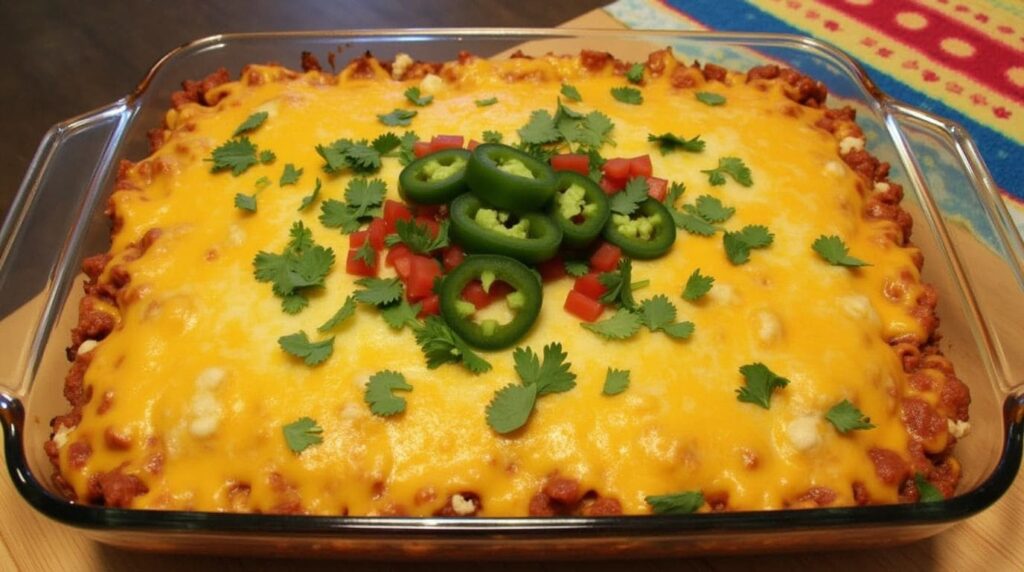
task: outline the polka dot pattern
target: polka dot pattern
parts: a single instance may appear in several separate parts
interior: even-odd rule
[[[918,12],[905,11],[905,12],[898,12],[895,18],[897,23],[904,28],[915,31],[924,29],[928,24],[928,20],[925,16]]]

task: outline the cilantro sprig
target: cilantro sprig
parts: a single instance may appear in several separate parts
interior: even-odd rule
[[[628,258],[622,258],[614,271],[601,273],[598,277],[599,282],[605,287],[605,292],[600,298],[601,304],[617,304],[622,308],[629,310],[635,309],[637,305],[633,296],[632,269],[632,261]]]
[[[230,170],[233,176],[238,176],[259,162],[257,158],[257,146],[250,141],[248,137],[243,137],[230,140],[213,150],[210,161],[213,163],[212,172],[218,172],[224,170]]]
[[[414,387],[409,384],[401,373],[385,370],[376,373],[370,377],[364,391],[364,400],[373,414],[384,417],[392,416],[404,411],[406,407],[406,400],[402,397],[394,395],[393,391],[412,391]]]
[[[713,277],[703,275],[698,267],[688,278],[682,293],[682,298],[688,301],[693,302],[698,300],[708,293],[711,289],[715,280]]]
[[[575,86],[568,84],[562,84],[560,90],[560,94],[570,100],[577,102],[581,102],[582,98],[581,94]]]
[[[845,434],[851,431],[872,429],[877,427],[871,423],[870,418],[866,416],[855,406],[849,401],[845,399],[829,409],[825,416],[826,420],[830,422],[840,434]]]
[[[637,333],[640,329],[642,325],[641,318],[635,313],[629,310],[620,309],[612,317],[598,322],[582,324],[584,328],[597,334],[607,339],[616,340],[628,339]]]
[[[298,210],[303,211],[316,202],[319,197],[322,184],[319,176],[315,181],[315,185],[313,190],[310,194],[303,197]]]
[[[614,369],[609,367],[607,371],[601,394],[608,396],[612,396],[617,395],[625,391],[630,386],[630,371]]]
[[[334,262],[334,254],[332,249],[315,244],[310,230],[300,221],[295,221],[290,232],[291,239],[282,253],[278,254],[260,251],[255,257],[253,263],[256,279],[261,282],[271,282],[274,294],[282,299],[282,307],[286,313],[293,314],[303,309],[309,303],[305,293],[309,288],[322,287],[326,276]]]
[[[848,249],[844,242],[836,235],[828,236],[822,235],[813,242],[812,248],[819,256],[831,265],[856,268],[871,265],[866,262],[855,257],[849,256]]]
[[[745,187],[750,187],[753,183],[750,169],[744,163],[739,157],[720,157],[716,168],[700,171],[708,175],[709,183],[714,186],[724,185],[726,181],[725,176],[727,175],[739,184]]]
[[[705,504],[705,499],[702,491],[687,491],[683,492],[670,494],[647,496],[645,500],[651,508],[653,513],[658,514],[670,514],[674,515],[685,514],[690,514],[696,511]]]
[[[415,105],[420,107],[428,105],[433,101],[434,97],[433,95],[422,95],[419,87],[414,86],[407,89],[404,94],[408,101]]]
[[[326,161],[322,169],[329,174],[335,174],[349,169],[357,173],[373,173],[381,168],[381,157],[382,153],[365,139],[357,141],[349,139],[340,139],[327,145],[316,145],[315,150]]]
[[[564,105],[559,98],[556,102],[556,111],[554,115],[543,109],[533,111],[528,122],[516,132],[520,135],[520,148],[534,156],[546,161],[564,145],[577,152],[595,153],[606,143],[610,142],[610,133],[614,126],[610,119],[601,112],[595,111],[584,114]]]
[[[263,124],[269,116],[269,112],[261,111],[252,114],[238,126],[231,136],[233,137],[237,137],[247,132],[255,130]]]
[[[761,362],[741,366],[739,370],[745,380],[745,386],[741,387],[736,390],[738,400],[742,402],[751,403],[770,410],[770,400],[774,390],[784,388],[789,384],[789,380],[777,375]]]
[[[644,100],[642,93],[637,89],[629,87],[617,87],[611,89],[611,94],[614,99],[622,103],[633,105],[641,105]]]
[[[304,331],[300,331],[296,333],[278,338],[279,346],[287,353],[291,355],[302,359],[307,366],[315,366],[320,364],[327,360],[333,353],[334,336],[317,342],[312,342]]]
[[[657,144],[662,156],[677,150],[694,153],[702,152],[705,147],[705,142],[700,139],[700,134],[688,140],[685,136],[678,135],[668,132],[658,135],[648,133],[648,141]]]
[[[919,502],[925,503],[938,502],[945,500],[944,496],[940,490],[929,482],[922,473],[916,472],[914,476],[915,485],[919,494]]]
[[[625,215],[631,215],[638,209],[640,204],[647,200],[649,196],[649,185],[645,178],[641,177],[634,177],[627,182],[623,190],[612,195],[609,200],[609,207],[613,213]]]
[[[302,452],[311,446],[319,444],[323,442],[322,435],[323,429],[317,425],[316,421],[308,417],[303,417],[291,423],[282,426],[282,432],[287,446],[293,453],[298,454]]]
[[[434,369],[446,363],[460,363],[470,371],[477,374],[483,373],[491,369],[491,364],[474,352],[467,343],[463,340],[441,319],[435,316],[430,316],[424,322],[422,326],[415,329],[415,338],[426,358],[428,368]]]
[[[642,323],[652,332],[660,331],[673,338],[680,339],[687,339],[693,334],[695,327],[693,323],[688,321],[676,323],[677,311],[675,307],[666,296],[659,294],[641,303],[639,310]]]
[[[530,348],[517,347],[513,352],[515,370],[522,384],[509,384],[498,391],[486,409],[487,424],[498,434],[507,434],[520,428],[526,424],[535,406],[536,400],[539,396],[568,391],[575,387],[576,375],[570,371],[571,364],[565,361],[567,357],[560,343],[550,343],[543,348],[543,360]]]
[[[643,83],[645,67],[643,63],[635,63],[629,67],[625,74],[628,81],[633,84],[639,84]]]
[[[696,92],[695,96],[697,100],[709,106],[719,106],[726,103],[726,97],[716,93],[710,92]]]
[[[433,234],[427,224],[414,220],[396,220],[396,233],[386,237],[385,242],[388,247],[403,243],[416,254],[428,254],[433,251],[449,246],[449,220],[445,219],[440,225],[436,235]]]
[[[345,190],[345,202],[332,199],[325,201],[321,206],[320,223],[329,228],[338,228],[345,234],[355,232],[367,220],[379,214],[379,208],[382,204],[386,195],[386,185],[382,179],[369,179],[360,177],[350,180]]]
[[[478,99],[474,101],[475,105],[478,107],[487,107],[496,104],[498,101],[498,97],[492,97],[484,99]]]
[[[398,301],[403,296],[403,287],[401,282],[396,278],[382,278],[368,277],[359,279],[354,283],[361,288],[355,291],[353,295],[354,299],[358,302],[379,307],[388,305]]]
[[[300,168],[296,169],[294,165],[288,162],[284,167],[278,185],[281,187],[288,185],[292,185],[296,184],[303,173],[304,169]]]
[[[395,109],[387,114],[378,114],[377,117],[380,122],[388,126],[408,126],[411,124],[411,120],[419,113],[415,110]]]
[[[356,306],[356,301],[355,297],[350,295],[346,299],[343,304],[335,314],[320,326],[316,329],[320,332],[323,333],[330,331],[346,321],[355,314]]]
[[[723,236],[723,245],[729,261],[734,265],[740,265],[749,261],[751,250],[767,248],[773,243],[774,235],[765,227],[761,225],[749,225],[736,232],[726,232]]]

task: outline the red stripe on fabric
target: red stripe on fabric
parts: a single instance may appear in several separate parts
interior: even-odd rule
[[[1024,65],[1024,53],[992,39],[980,32],[940,12],[908,0],[877,0],[866,5],[857,5],[841,0],[816,0],[821,4],[826,5],[886,34],[896,41],[907,44],[939,62],[1019,102],[1024,104],[1024,89],[1010,82],[1007,72],[1011,67]],[[943,50],[940,44],[944,39],[956,39],[965,42],[974,48],[974,53],[967,57],[957,57]],[[918,14],[927,20],[927,25],[917,31],[897,24],[897,16],[905,11]],[[925,69],[920,72],[924,81],[936,81],[940,79],[934,70]]]

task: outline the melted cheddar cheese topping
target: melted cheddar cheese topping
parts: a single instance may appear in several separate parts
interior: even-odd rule
[[[115,470],[138,477],[149,489],[130,506],[208,511],[301,511],[313,514],[433,514],[448,502],[464,506],[466,493],[476,495],[483,516],[521,515],[548,478],[556,474],[578,479],[581,489],[619,500],[626,514],[651,512],[644,496],[692,490],[726,497],[729,510],[785,508],[816,486],[834,490],[837,505],[855,504],[851,483],[861,483],[874,502],[897,502],[898,486],[881,481],[866,452],[877,447],[905,453],[909,438],[898,409],[908,378],[888,341],[904,336],[926,336],[912,311],[920,286],[915,249],[891,241],[893,222],[861,216],[868,187],[840,158],[840,146],[861,146],[814,126],[824,111],[794,104],[777,82],[746,83],[738,73],[698,88],[726,96],[726,105],[710,107],[694,98],[694,89],[672,87],[666,72],[642,85],[643,105],[618,103],[609,90],[628,83],[610,69],[589,72],[576,57],[447,63],[441,79],[397,81],[374,61],[367,74],[296,73],[274,66],[252,66],[243,79],[214,88],[215,106],[187,104],[169,112],[167,143],[125,175],[135,188],[116,191],[110,200],[118,221],[105,278],[118,265],[131,275],[114,313],[119,325],[96,346],[84,380],[94,396],[77,425],[59,435],[62,478],[84,499],[93,476]],[[302,330],[312,334],[357,287],[343,268],[349,237],[318,222],[319,204],[299,213],[300,200],[322,179],[321,200],[340,199],[353,173],[327,174],[314,147],[342,138],[371,139],[388,130],[375,116],[409,106],[402,92],[415,84],[435,97],[411,122],[420,137],[453,133],[480,140],[482,130],[500,131],[510,143],[536,108],[553,109],[562,82],[574,84],[583,98],[573,109],[603,111],[615,124],[605,156],[651,155],[655,176],[686,184],[685,202],[706,193],[737,209],[725,230],[763,224],[775,234],[774,243],[740,266],[727,261],[720,234],[709,238],[680,232],[671,252],[659,260],[634,262],[633,280],[650,280],[637,298],[665,294],[697,329],[685,342],[644,330],[626,341],[609,341],[587,331],[562,306],[573,280],[546,283],[542,313],[521,347],[561,342],[578,380],[574,390],[541,398],[526,428],[502,437],[486,424],[484,409],[498,389],[517,380],[510,351],[483,354],[494,368],[479,376],[452,364],[429,370],[409,328],[395,332],[368,306],[338,329],[332,358],[313,368],[281,351],[277,338]],[[281,252],[297,219],[338,257],[323,288],[312,291],[309,307],[293,316],[283,312],[269,285],[253,279],[253,259],[258,251]],[[249,138],[277,158],[240,174],[211,173],[210,152],[257,110],[270,116]],[[368,377],[384,368],[401,372],[412,386],[404,413],[389,419],[373,415],[362,398]],[[770,411],[737,400],[741,365],[760,361],[791,383],[773,394]],[[826,264],[810,247],[820,235],[836,235],[869,266],[856,270]],[[753,172],[753,186],[710,186],[706,174],[724,156],[740,157]],[[281,428],[303,416],[317,420],[324,441],[296,455],[287,446]],[[876,429],[839,434],[823,416],[845,398],[870,418]],[[660,154],[646,135],[668,132],[703,138],[705,152]],[[693,304],[679,298],[687,277],[697,268],[716,280],[708,296]],[[601,395],[607,368],[629,369],[632,383],[620,396]],[[274,183],[259,193],[257,213],[247,213],[233,206],[235,193],[251,194],[262,176]],[[378,175],[396,200],[399,160],[386,157]],[[141,257],[124,254],[154,227],[162,233]],[[92,451],[81,467],[72,466],[68,448],[74,442],[87,443]],[[277,187],[286,162],[305,170],[296,185]],[[498,103],[480,108],[473,102],[492,97]]]

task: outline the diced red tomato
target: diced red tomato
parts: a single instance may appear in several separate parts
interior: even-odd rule
[[[503,281],[494,281],[492,284],[488,294],[492,302],[505,299],[505,297],[515,291],[514,287]]]
[[[622,190],[625,186],[625,181],[619,181],[611,179],[607,177],[602,177],[601,181],[598,183],[606,195],[612,195]]]
[[[629,177],[650,177],[653,173],[653,168],[649,154],[632,158],[629,164]]]
[[[393,247],[391,247],[385,259],[385,263],[389,266],[395,266],[397,259],[406,258],[412,256],[412,252],[408,247],[403,244],[398,244]]]
[[[366,241],[368,236],[368,230],[361,230],[349,234],[349,243],[350,249],[357,249],[363,245]]]
[[[412,273],[413,269],[413,261],[414,255],[410,254],[408,255],[394,260],[394,266],[396,273],[402,281],[408,280]]]
[[[562,154],[551,157],[551,166],[554,171],[570,171],[578,173],[585,176],[589,174],[589,156],[584,154]]]
[[[430,142],[430,153],[432,153],[446,149],[463,149],[464,137],[460,135],[435,135]]]
[[[602,168],[603,172],[607,178],[624,182],[629,178],[631,169],[631,159],[621,158],[614,158],[606,161]]]
[[[470,139],[467,145],[467,149],[471,151],[475,150],[475,148],[481,144],[481,143],[477,141],[474,139]]]
[[[396,220],[409,220],[413,218],[412,213],[406,205],[397,201],[389,199],[385,201],[383,209],[383,219],[385,223],[385,227],[387,234],[395,233],[396,228]]]
[[[413,143],[412,151],[416,158],[421,158],[431,153],[431,143],[423,141],[417,141]]]
[[[597,272],[591,272],[581,277],[577,278],[572,289],[597,301],[607,290],[605,286],[601,283]]]
[[[416,224],[422,226],[426,226],[429,232],[431,237],[435,237],[439,234],[440,226],[434,219],[426,217],[416,217],[415,220]]]
[[[426,318],[427,316],[439,314],[440,308],[439,295],[433,294],[421,300],[420,299],[421,309],[418,315],[419,318]]]
[[[608,243],[602,243],[590,258],[590,263],[591,269],[597,272],[609,272],[615,270],[621,257],[621,252],[620,248]]]
[[[569,292],[563,308],[568,312],[587,322],[594,322],[600,317],[604,310],[604,306],[595,300],[577,291],[574,290]]]
[[[560,256],[557,256],[547,261],[539,263],[537,267],[544,282],[551,282],[562,278],[567,275],[564,262]]]
[[[481,283],[479,280],[473,280],[466,285],[462,292],[461,297],[465,300],[472,303],[478,310],[486,307],[492,303],[492,299],[491,294],[485,292]]]
[[[346,263],[346,272],[353,275],[359,276],[370,277],[377,276],[379,265],[379,253],[374,250],[372,256],[373,264],[371,265],[361,258],[357,257],[358,248],[354,248],[349,250]]]
[[[432,258],[418,255],[414,255],[410,257],[411,263],[411,271],[406,281],[406,291],[408,299],[413,302],[422,300],[433,294],[434,280],[441,276],[441,268],[439,263]]]
[[[449,271],[461,264],[465,257],[465,255],[462,249],[456,245],[451,245],[444,250],[442,258],[444,269]]]
[[[368,229],[369,238],[372,248],[379,252],[383,250],[385,245],[385,239],[387,232],[385,223],[382,218],[374,218],[371,222]]]
[[[414,209],[414,214],[416,218],[426,218],[437,221],[442,220],[448,216],[448,207],[444,203],[439,205],[416,205]]]
[[[668,181],[664,179],[653,177],[647,177],[648,191],[649,196],[660,202],[665,200],[667,195]]]

